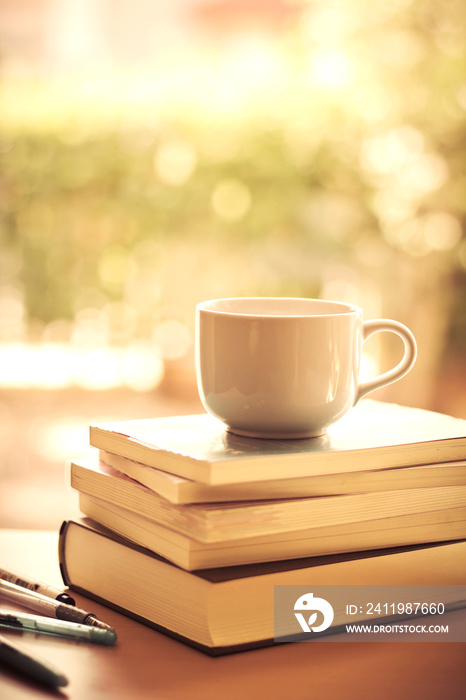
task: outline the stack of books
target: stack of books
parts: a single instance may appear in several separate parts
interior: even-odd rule
[[[213,655],[264,645],[274,641],[273,601],[275,585],[441,585],[466,583],[466,421],[438,413],[365,399],[319,438],[295,440],[265,440],[234,436],[208,414],[114,422],[90,426],[90,443],[95,449],[94,457],[69,461],[69,485],[78,492],[83,518],[64,521],[60,533],[60,565],[66,585]]]

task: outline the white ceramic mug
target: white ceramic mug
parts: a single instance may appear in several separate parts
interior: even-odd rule
[[[245,298],[207,300],[196,306],[196,372],[200,396],[206,410],[224,423],[229,431],[245,436],[268,438],[295,438],[314,437],[325,433],[328,426],[339,419],[366,394],[400,379],[412,368],[416,357],[416,342],[410,330],[401,323],[386,319],[363,321],[362,308],[344,303],[302,298]],[[360,381],[359,376],[363,342],[373,334],[382,331],[393,332],[402,338],[404,345],[404,357],[394,368],[367,381]]]

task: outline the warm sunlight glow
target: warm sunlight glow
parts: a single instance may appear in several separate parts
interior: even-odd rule
[[[160,180],[165,183],[170,185],[177,186],[185,184],[193,173],[197,162],[197,156],[195,151],[189,143],[179,140],[174,140],[163,143],[156,152],[154,163],[156,173]]]
[[[443,349],[454,336],[459,357],[466,343],[460,310],[464,307],[466,255],[464,241],[465,188],[464,163],[466,88],[463,66],[466,10],[459,1],[435,4],[430,0],[355,0],[348,2],[321,0],[179,0],[165,3],[136,0],[116,4],[103,0],[41,1],[7,2],[10,21],[0,27],[2,52],[1,159],[3,206],[0,254],[0,386],[112,388],[129,386],[139,391],[158,387],[165,368],[182,364],[192,350],[195,302],[208,298],[242,295],[328,296],[360,304],[368,316],[399,313],[422,335],[419,345],[430,348],[433,337]],[[447,289],[438,305],[427,299],[423,324],[413,302],[424,298],[425,279],[432,289]],[[440,350],[433,350],[431,372],[440,371]],[[430,380],[420,376],[419,387],[427,387]]]
[[[311,74],[317,84],[324,88],[332,90],[337,90],[346,87],[351,84],[352,78],[349,60],[343,52],[334,50],[336,51],[324,51],[311,58],[310,65]]]
[[[164,370],[161,355],[157,348],[147,343],[137,344],[124,349],[106,347],[81,349],[65,344],[42,344],[2,343],[0,347],[0,387],[11,388],[60,389],[74,386],[92,390],[106,390],[126,386],[138,391],[146,391],[156,388],[162,379]]]
[[[168,360],[173,360],[181,358],[187,355],[192,345],[192,339],[188,329],[184,324],[174,319],[170,319],[162,322],[157,326],[153,334],[153,338],[163,357]]]

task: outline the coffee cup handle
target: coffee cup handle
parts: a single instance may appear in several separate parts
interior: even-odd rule
[[[354,405],[364,396],[373,391],[396,381],[400,379],[408,373],[415,363],[417,352],[416,342],[413,334],[407,327],[396,321],[384,319],[375,319],[363,323],[363,343],[375,333],[382,332],[392,332],[398,335],[403,340],[404,346],[404,354],[402,359],[395,367],[388,371],[365,381],[360,382],[357,390]]]

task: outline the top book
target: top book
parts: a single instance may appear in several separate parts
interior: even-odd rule
[[[223,424],[208,414],[156,418],[95,424],[90,426],[90,444],[100,449],[188,479],[209,484],[232,484],[364,471],[463,460],[466,456],[466,420],[460,419],[430,411],[365,399],[331,427],[325,435],[315,438],[288,440],[271,440],[241,437],[227,431]]]

